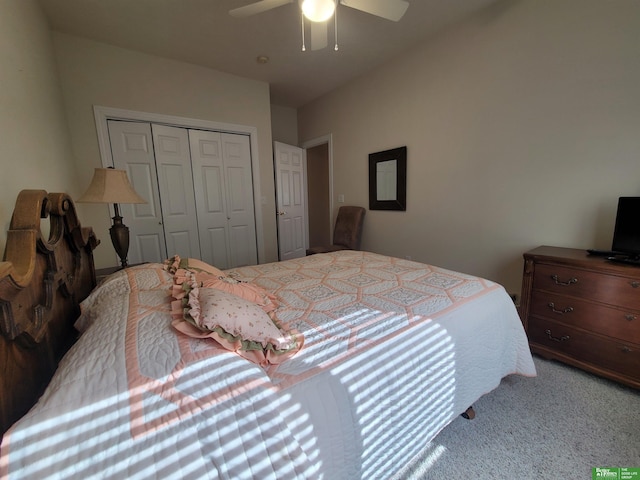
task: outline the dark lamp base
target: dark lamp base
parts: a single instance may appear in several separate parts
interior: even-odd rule
[[[120,259],[122,268],[126,268],[128,265],[127,257],[129,248],[129,228],[122,223],[122,218],[116,210],[116,216],[112,217],[113,224],[109,231],[114,248]]]

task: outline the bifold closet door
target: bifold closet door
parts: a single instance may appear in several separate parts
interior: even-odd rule
[[[128,263],[160,262],[175,254],[185,257],[199,258],[222,269],[257,264],[257,250],[250,141],[248,135],[204,131],[140,122],[109,120],[108,124],[114,167],[126,170],[134,188],[149,203],[136,205],[125,204],[121,205],[124,222],[130,229],[131,237]]]
[[[190,151],[188,131],[183,128],[152,124],[152,128],[158,184],[164,230],[164,234],[168,256],[179,255],[183,258],[201,258],[198,230],[198,224]]]
[[[185,257],[200,258],[200,251],[188,135],[187,129],[144,123],[109,120],[108,125],[115,168],[126,170],[134,188],[149,203],[132,205],[125,204],[121,205],[124,223],[130,227],[129,263],[160,262],[175,254]]]
[[[126,170],[133,187],[148,203],[144,204],[120,204],[121,213],[124,224],[130,228],[130,245],[128,257],[130,264],[145,262],[156,262],[164,260],[167,256],[157,177],[151,125],[147,123],[108,120],[108,126],[112,155],[115,168]]]
[[[189,130],[191,156],[202,259],[222,269],[257,264],[257,251],[251,156],[249,136],[245,135],[196,130]]]

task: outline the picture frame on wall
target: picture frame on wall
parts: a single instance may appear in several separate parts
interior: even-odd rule
[[[407,163],[407,146],[397,148],[369,154],[369,210],[387,210],[406,211],[406,185]]]

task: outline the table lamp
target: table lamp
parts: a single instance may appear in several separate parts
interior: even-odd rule
[[[127,256],[129,248],[129,228],[123,224],[120,214],[118,204],[122,203],[137,204],[146,203],[148,202],[137,194],[129,182],[126,171],[112,168],[96,168],[91,182],[87,190],[77,201],[81,203],[113,203],[115,215],[112,218],[113,223],[109,231],[114,248],[120,258],[122,269],[128,266]]]

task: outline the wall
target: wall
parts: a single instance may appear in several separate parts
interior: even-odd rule
[[[307,149],[307,185],[308,207],[309,237],[309,246],[331,245],[332,241],[330,229],[331,223],[329,180],[328,144],[324,143]]]
[[[610,248],[618,195],[640,196],[640,96],[637,89],[640,84],[640,2],[633,0],[505,0],[430,39],[400,57],[298,110],[300,142],[329,133],[334,134],[334,195],[344,194],[346,203],[368,206],[368,153],[406,145],[408,149],[407,212],[367,212],[362,248],[488,277],[504,284],[510,292],[520,292],[523,252],[540,244],[585,248]]]
[[[256,127],[258,132],[258,152],[260,163],[260,183],[263,208],[262,212],[265,247],[264,261],[277,261],[277,253],[271,131],[271,117],[268,84],[231,75],[206,68],[140,53],[65,34],[54,32],[53,36],[73,148],[77,162],[78,177],[83,187],[89,184],[94,168],[101,165],[93,112],[94,105]],[[92,225],[104,244],[95,251],[97,267],[116,265],[116,259],[108,237],[110,222],[107,206],[80,205],[80,214],[92,218]]]
[[[290,145],[298,146],[297,123],[297,110],[293,108],[274,105],[271,105],[271,124],[273,140]]]
[[[0,6],[0,164],[2,171],[0,178],[0,251],[4,252],[6,236],[17,195],[23,189],[42,189],[52,192],[68,192],[77,193],[75,170],[54,57],[50,30],[42,11],[35,0],[1,0]]]

